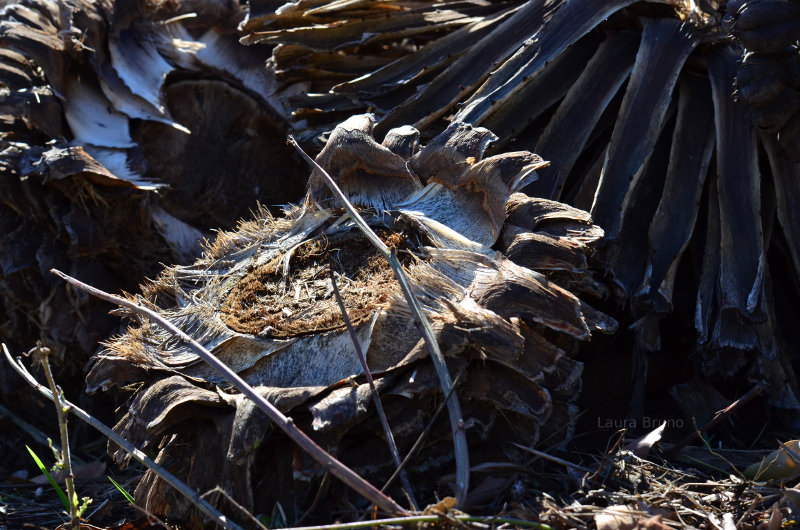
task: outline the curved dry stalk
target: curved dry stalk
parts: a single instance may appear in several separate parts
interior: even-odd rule
[[[327,452],[296,426],[292,420],[283,414],[238,375],[194,339],[154,311],[126,299],[108,293],[84,283],[56,269],[51,269],[51,272],[76,287],[92,295],[128,309],[151,320],[182,341],[195,353],[220,374],[244,395],[252,401],[296,443],[326,469],[368,500],[386,512],[394,514],[408,514],[406,510]]]
[[[696,429],[673,446],[666,454],[671,457],[676,455],[687,445],[696,438],[702,438],[702,434],[714,428],[722,421],[761,393],[768,385],[766,381],[761,381],[752,388],[744,395],[723,409],[718,411],[713,418],[700,428]]]
[[[413,510],[418,511],[419,506],[413,495],[413,490],[406,474],[402,467],[402,463],[396,443],[378,394],[371,371],[367,363],[366,357],[348,315],[335,279],[335,274],[332,268],[330,270],[331,282],[336,300],[360,362],[364,371],[382,427],[385,433],[391,454],[400,476],[402,486]]]
[[[325,169],[321,166],[302,149],[290,134],[287,140],[304,158],[312,167],[317,169],[334,195],[366,237],[388,261],[399,283],[427,347],[444,394],[450,396],[447,403],[453,437],[456,462],[456,496],[459,506],[466,500],[469,484],[469,464],[468,449],[460,405],[454,392],[450,392],[453,384],[444,359],[429,322],[423,313],[420,305],[396,256],[395,252],[386,246],[368,225],[345,196],[341,190]]]
[[[59,452],[64,474],[64,479],[69,503],[70,527],[77,530],[80,526],[80,518],[78,512],[78,500],[74,483],[74,474],[72,469],[71,454],[69,443],[68,428],[65,413],[69,411],[69,405],[63,404],[65,400],[61,389],[55,382],[49,360],[49,349],[38,346],[40,358],[47,382],[53,396],[52,400],[55,406],[62,446]]]
[[[319,170],[323,176],[327,185],[340,203],[350,216],[362,232],[382,255],[388,260],[390,256],[389,248],[379,238],[345,196],[339,187],[326,171],[312,158],[302,149],[292,135],[287,136],[287,143],[296,149],[311,166]]]
[[[122,448],[139,462],[147,467],[197,506],[199,510],[223,528],[235,530],[243,530],[243,528],[223,515],[209,503],[201,498],[199,494],[149,457],[124,438],[92,416],[66,399],[61,399],[62,404],[73,414],[93,427]],[[22,363],[12,357],[4,342],[2,348],[5,356],[11,367],[30,385],[46,398],[52,401],[56,399],[52,391],[39,383],[27,370]]]
[[[510,443],[520,449],[536,456],[564,466],[570,468],[575,469],[582,472],[592,474],[593,470],[554,456],[542,451],[537,450],[533,448],[512,442]]]
[[[456,386],[464,372],[463,370],[457,374],[449,393],[445,395],[443,401],[438,407],[428,423],[418,437],[398,467],[394,472],[387,480],[381,490],[385,492],[393,482],[401,473],[405,468],[408,463],[416,454],[444,408],[449,400],[450,394],[452,394]]]
[[[448,520],[457,521],[461,523],[476,522],[490,524],[494,529],[495,525],[509,524],[516,527],[531,528],[542,530],[554,530],[551,526],[545,524],[513,518],[501,517],[487,517],[464,515],[451,515],[445,516],[424,514],[412,516],[392,518],[326,525],[301,527],[297,527],[292,530],[342,530],[386,526],[408,525],[415,524],[444,522]]]
[[[421,331],[441,384],[443,393],[449,397],[446,402],[447,404],[454,444],[456,463],[456,495],[459,507],[465,502],[469,485],[469,466],[468,449],[460,405],[456,393],[452,390],[454,386],[446,365],[444,357],[435,338],[430,324],[423,314],[418,300],[412,290],[407,278],[404,273],[394,250],[392,250],[389,262],[399,282],[404,294],[415,317],[415,322]]]

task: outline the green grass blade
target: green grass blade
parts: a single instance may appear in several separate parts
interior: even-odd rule
[[[69,511],[70,505],[66,495],[60,486],[56,482],[47,468],[46,468],[41,460],[30,447],[26,445],[26,448],[36,464],[45,476],[61,500],[64,505],[66,510]]]
[[[131,505],[135,506],[135,501],[132,495],[128,492],[117,482],[111,477],[107,476],[110,481],[116,488],[125,498]]]

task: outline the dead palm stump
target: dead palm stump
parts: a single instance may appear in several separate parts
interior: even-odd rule
[[[520,456],[510,442],[557,444],[570,438],[577,410],[572,403],[581,387],[581,364],[569,357],[576,340],[588,340],[593,332],[612,332],[616,324],[576,296],[593,290],[594,280],[586,271],[586,256],[603,234],[586,213],[553,201],[531,198],[517,192],[546,164],[530,152],[511,152],[484,158],[485,147],[496,138],[488,130],[457,122],[419,149],[419,133],[409,126],[391,130],[379,144],[372,137],[373,117],[358,114],[338,126],[317,158],[384,243],[397,253],[456,381],[473,466],[489,462],[516,462]],[[426,427],[443,396],[426,349],[390,267],[333,200],[319,173],[312,173],[306,202],[288,208],[282,218],[264,213],[219,236],[194,265],[170,267],[145,288],[143,301],[202,343],[333,454],[380,486],[394,468],[354,346],[333,293],[333,273],[402,455]],[[269,421],[180,343],[147,320],[138,319],[127,333],[111,341],[95,361],[87,380],[90,391],[113,386],[135,389],[126,413],[116,428],[121,434],[158,452],[158,458],[201,491],[220,486],[253,513],[267,513],[277,502],[299,514],[312,504],[324,474],[320,466],[292,445]],[[416,496],[429,501],[434,490],[449,494],[447,485],[436,482],[452,465],[452,443],[446,419],[439,419],[409,469]],[[148,472],[136,490],[137,502],[154,513],[181,519],[191,517],[191,508]],[[344,509],[349,501],[345,493],[326,496],[327,510]],[[126,458],[111,448],[118,461]]]

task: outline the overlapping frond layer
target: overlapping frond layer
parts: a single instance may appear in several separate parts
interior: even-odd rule
[[[398,254],[457,384],[473,464],[519,459],[511,442],[556,444],[571,437],[577,410],[573,403],[581,387],[581,364],[569,356],[576,339],[587,340],[594,332],[613,333],[617,322],[593,309],[578,297],[593,280],[586,269],[587,257],[603,234],[587,213],[553,201],[532,198],[518,192],[545,163],[532,153],[520,152],[486,157],[488,131],[457,122],[421,148],[413,141],[419,134],[409,126],[393,130],[380,144],[372,136],[373,116],[354,116],[337,126],[318,159],[381,239]],[[379,483],[392,473],[390,454],[378,433],[379,424],[353,340],[363,349],[400,451],[406,451],[427,425],[443,395],[425,345],[389,265],[330,196],[316,171],[310,178],[307,202],[287,211],[284,217],[263,217],[242,224],[238,231],[222,233],[204,258],[189,266],[170,267],[146,289],[147,303],[199,341],[302,427],[358,472]],[[159,451],[159,460],[179,462],[189,483],[200,490],[221,484],[242,504],[260,513],[276,503],[308,507],[324,473],[318,464],[287,446],[287,440],[181,343],[147,321],[141,321],[97,356],[87,380],[90,390],[113,386],[138,388],[117,431]],[[423,451],[411,464],[417,496],[432,494],[436,473],[451,464],[450,429],[436,422]],[[190,517],[190,506],[164,495],[160,481],[148,475],[137,488],[137,500],[150,511],[178,518]],[[356,337],[349,335],[334,295],[330,276],[334,277]],[[259,478],[256,463],[270,462],[269,480]],[[225,462],[205,469],[200,461]],[[533,254],[533,244],[539,261],[526,262]]]

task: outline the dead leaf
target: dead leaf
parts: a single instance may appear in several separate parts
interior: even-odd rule
[[[653,446],[660,441],[667,423],[665,421],[663,424],[645,435],[633,441],[626,446],[626,450],[633,452],[633,454],[640,458],[646,458],[649,454]]]
[[[427,515],[445,515],[451,511],[457,504],[457,499],[449,496],[444,498],[437,503],[429,506],[425,508],[424,513]]]
[[[637,526],[636,510],[630,506],[624,505],[613,505],[604,509],[593,517],[598,530],[634,530]]]
[[[781,445],[782,447],[763,458],[761,462],[755,463],[746,468],[743,474],[747,479],[757,481],[762,481],[783,480],[800,474],[800,466],[795,455],[800,454],[800,440],[793,440]]]
[[[767,526],[767,530],[777,530],[781,528],[783,520],[782,515],[779,508],[778,502],[774,502],[772,506],[769,521]]]

